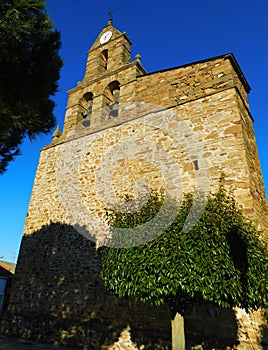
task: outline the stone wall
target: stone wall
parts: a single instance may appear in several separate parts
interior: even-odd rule
[[[109,129],[113,133],[119,133],[121,138],[123,129],[128,138],[134,136],[138,127],[133,126],[134,130],[129,131],[129,120],[139,119],[148,114],[164,108],[170,116],[172,108],[176,117],[189,123],[192,131],[202,144],[210,169],[210,175],[212,179],[212,189],[215,189],[215,178],[219,179],[220,172],[225,171],[227,178],[227,183],[233,186],[238,202],[245,208],[245,213],[255,220],[257,225],[265,229],[267,228],[267,205],[264,187],[252,121],[248,106],[247,94],[249,87],[243,78],[239,77],[235,68],[236,63],[230,55],[194,64],[154,73],[140,75],[141,71],[137,72],[137,61],[125,66],[116,73],[108,72],[99,79],[89,81],[85,80],[76,88],[70,91],[63,134],[57,141],[59,143],[86,135],[98,133],[102,139],[103,131]],[[120,106],[119,117],[114,120],[103,119],[102,94],[108,84],[117,79],[120,83]],[[86,91],[93,91],[97,99],[93,105],[92,121],[89,127],[78,132],[77,127],[79,120],[77,116],[77,102]],[[163,131],[171,134],[175,132],[174,125]],[[143,120],[135,122],[141,127]],[[97,149],[97,155],[101,154],[101,149]],[[239,161],[234,161],[237,156]]]
[[[226,185],[233,189],[238,202],[243,206],[246,213],[265,228],[266,222],[266,202],[256,147],[249,147],[254,141],[252,131],[245,122],[241,119],[237,101],[236,89],[229,89],[161,112],[155,113],[95,132],[44,149],[41,154],[25,226],[25,235],[34,232],[51,221],[73,224],[72,220],[67,219],[63,202],[75,202],[77,198],[77,186],[79,186],[80,198],[92,215],[105,221],[111,181],[119,198],[132,193],[134,183],[140,179],[147,182],[148,186],[155,189],[166,186],[168,192],[180,199],[182,192],[193,192],[203,176],[208,176],[208,188],[213,191],[217,189],[221,173],[226,173]],[[158,164],[164,164],[169,156],[177,166],[177,170],[164,179]],[[189,150],[186,144],[188,131],[194,134],[191,147],[197,147],[196,151]],[[196,170],[192,159],[194,151],[199,153],[196,159],[201,169]],[[152,157],[152,144],[159,153],[158,159]],[[120,152],[128,143],[127,154],[123,158]],[[77,177],[77,185],[69,184]],[[252,137],[251,141],[246,140],[245,135]],[[101,164],[105,170],[103,174],[100,168]],[[132,159],[135,152],[137,160]],[[113,178],[108,175],[110,171]]]

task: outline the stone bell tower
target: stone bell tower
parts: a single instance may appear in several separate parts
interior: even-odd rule
[[[251,115],[247,98],[250,88],[234,56],[229,54],[149,73],[142,66],[139,53],[131,62],[130,48],[131,43],[126,33],[115,28],[110,19],[89,50],[83,80],[68,92],[68,99],[63,132],[57,129],[52,136],[52,142],[41,150],[40,157],[28,210],[19,257],[8,310],[2,323],[2,329],[9,335],[77,346],[84,349],[106,349],[118,339],[122,330],[130,326],[132,339],[145,349],[170,349],[170,317],[168,309],[164,306],[159,308],[132,300],[123,301],[108,294],[103,287],[98,275],[100,268],[95,242],[102,239],[107,228],[106,214],[111,196],[121,198],[125,194],[136,195],[133,189],[140,179],[150,188],[157,189],[165,187],[166,192],[176,197],[181,192],[192,192],[199,188],[212,191],[217,190],[221,174],[225,173],[226,185],[232,188],[235,196],[245,213],[267,232],[268,228],[267,204]],[[228,337],[236,331],[224,318],[223,329],[219,325],[219,319],[209,319],[204,323],[210,323],[215,332],[209,335],[212,339],[219,339],[225,347],[233,345]],[[249,341],[259,346],[255,330]],[[198,345],[192,341],[191,347]],[[247,341],[246,336],[241,342]]]
[[[65,124],[62,136],[63,140],[69,137],[76,126],[84,117],[85,121],[84,125],[90,125],[91,130],[98,130],[106,119],[118,116],[119,106],[119,98],[121,103],[125,103],[133,99],[133,88],[131,88],[132,82],[140,75],[146,73],[140,62],[139,55],[136,55],[136,60],[130,63],[130,49],[131,43],[125,32],[121,32],[114,27],[110,18],[107,26],[105,26],[90,49],[88,55],[85,74],[82,82],[79,82],[77,87],[69,91],[69,98],[65,120]]]

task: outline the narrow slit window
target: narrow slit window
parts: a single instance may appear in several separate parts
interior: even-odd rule
[[[102,51],[100,57],[100,63],[101,71],[103,71],[107,70],[108,62],[108,50],[106,49]]]

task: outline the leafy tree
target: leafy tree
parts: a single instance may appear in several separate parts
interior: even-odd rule
[[[19,147],[24,137],[28,135],[30,139],[34,139],[38,134],[49,132],[55,124],[55,118],[53,114],[54,102],[48,97],[56,92],[60,69],[63,63],[58,53],[60,46],[60,33],[53,29],[53,24],[45,11],[45,0],[5,0],[0,2],[0,119],[0,173],[5,171],[9,162],[19,153]]]
[[[186,306],[195,303],[211,302],[221,307],[232,307],[236,306],[248,309],[256,309],[268,306],[268,256],[266,248],[259,237],[259,233],[253,223],[248,220],[236,203],[232,193],[227,192],[221,182],[218,192],[210,195],[201,218],[195,226],[188,232],[182,228],[193,203],[193,195],[186,195],[174,221],[162,234],[142,245],[125,248],[115,248],[123,240],[129,240],[134,226],[139,226],[154,216],[161,206],[164,197],[153,193],[145,207],[133,214],[116,210],[111,211],[109,216],[112,234],[110,247],[101,247],[100,252],[102,259],[102,265],[101,276],[107,289],[112,293],[122,298],[134,296],[145,302],[150,301],[158,305],[168,303],[172,311],[172,318],[178,312],[183,315]],[[117,227],[128,227],[130,234],[126,238]]]

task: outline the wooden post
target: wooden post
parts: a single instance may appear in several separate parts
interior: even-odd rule
[[[172,350],[185,350],[185,344],[184,325],[184,318],[178,313],[176,313],[175,318],[171,321],[172,331]]]

